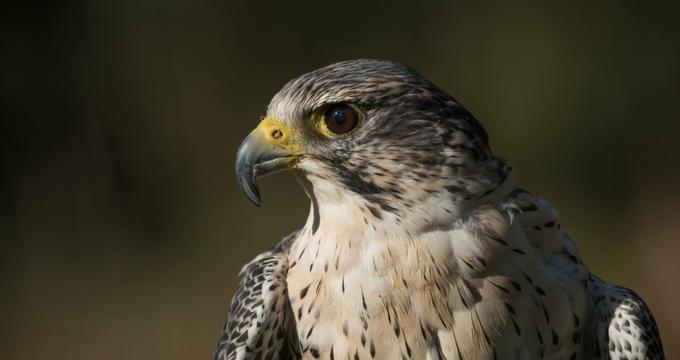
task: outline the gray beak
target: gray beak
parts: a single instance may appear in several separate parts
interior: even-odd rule
[[[295,163],[299,157],[299,155],[291,153],[284,148],[271,143],[263,136],[263,132],[255,128],[242,142],[237,152],[235,166],[236,178],[241,190],[251,202],[258,206],[262,203],[256,180],[258,178],[291,168]]]

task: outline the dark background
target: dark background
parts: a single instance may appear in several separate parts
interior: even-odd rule
[[[239,193],[233,177],[233,158],[238,144],[264,112],[269,99],[289,78],[335,61],[359,57],[390,59],[409,64],[455,96],[487,126],[495,151],[513,162],[524,187],[553,201],[591,269],[605,279],[637,289],[656,313],[669,359],[680,357],[680,305],[679,256],[680,173],[677,138],[680,133],[680,13],[677,3],[618,1],[583,2],[563,1],[528,4],[513,2],[339,2],[326,6],[315,0],[302,2],[113,0],[84,2],[4,2],[0,7],[0,248],[0,359],[207,359],[211,353],[241,265],[305,222],[308,199],[288,175],[263,180],[263,207],[257,210]]]

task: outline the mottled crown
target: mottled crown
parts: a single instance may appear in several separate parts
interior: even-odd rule
[[[268,113],[303,131],[305,120],[316,110],[329,104],[348,103],[360,108],[365,115],[363,123],[350,135],[328,140],[310,133],[305,139],[309,158],[319,160],[308,175],[329,179],[335,183],[345,187],[386,209],[392,208],[390,204],[403,203],[405,198],[423,190],[437,192],[455,188],[455,197],[468,198],[487,191],[501,182],[505,176],[489,147],[487,134],[482,125],[450,95],[407,66],[389,61],[361,59],[336,63],[305,74],[288,82],[270,103]]]
[[[269,112],[284,118],[298,118],[303,117],[319,107],[331,103],[355,103],[368,112],[372,122],[377,123],[380,118],[384,118],[380,133],[373,133],[375,137],[386,136],[389,132],[389,138],[399,138],[399,134],[412,134],[413,126],[421,126],[420,121],[443,121],[454,130],[466,132],[470,138],[482,147],[488,147],[488,136],[482,125],[450,95],[407,66],[391,61],[367,59],[355,59],[336,63],[305,74],[288,82],[272,100],[269,106]]]

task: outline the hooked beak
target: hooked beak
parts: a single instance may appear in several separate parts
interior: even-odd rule
[[[255,206],[260,206],[261,200],[259,190],[256,182],[258,178],[291,168],[301,155],[291,140],[291,135],[281,122],[267,117],[242,142],[237,152],[235,167],[237,180],[241,190]]]

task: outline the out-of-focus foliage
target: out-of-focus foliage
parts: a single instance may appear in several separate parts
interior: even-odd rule
[[[486,125],[496,152],[513,161],[524,187],[553,201],[591,269],[608,280],[632,287],[647,299],[658,320],[669,358],[680,357],[680,283],[677,279],[680,225],[680,168],[677,141],[680,130],[680,13],[676,2],[539,2],[532,4],[502,1],[369,2],[351,1],[326,5],[316,1],[191,1],[120,0],[80,2],[11,1],[0,5],[0,301],[3,323],[0,332],[0,359],[208,359],[241,265],[305,221],[308,200],[290,177],[279,176],[262,181],[263,207],[256,210],[238,191],[232,172],[234,153],[241,139],[256,124],[270,97],[291,77],[335,61],[359,57],[391,59],[408,64],[450,92]]]

